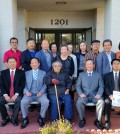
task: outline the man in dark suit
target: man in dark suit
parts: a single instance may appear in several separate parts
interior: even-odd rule
[[[94,103],[96,106],[96,121],[95,119],[94,123],[99,129],[103,129],[103,127],[101,123],[102,113],[104,106],[104,102],[102,97],[103,93],[104,87],[103,81],[101,75],[97,72],[92,70],[94,70],[94,64],[92,60],[93,59],[88,59],[87,61],[86,59],[85,68],[86,66],[86,71],[83,72],[79,74],[79,76],[77,81],[76,88],[78,95],[78,99],[76,104],[78,113],[79,113],[79,116],[81,120],[79,124],[79,125],[80,128],[84,127],[85,123],[86,125],[85,114],[85,105],[90,102]]]
[[[23,95],[23,90],[25,86],[25,75],[24,71],[21,70],[16,68],[16,64],[17,62],[16,58],[12,57],[11,57],[7,59],[7,62],[9,69],[8,69],[1,71],[1,88],[0,105],[0,111],[2,118],[2,122],[0,124],[1,127],[5,126],[10,120],[10,119],[7,112],[5,105],[7,103],[14,102],[14,108],[13,113],[11,119],[11,121],[14,126],[18,126],[18,116],[20,105],[21,100]]]
[[[44,71],[47,72],[51,69],[52,61],[53,63],[53,58],[52,54],[49,50],[49,42],[47,40],[43,40],[41,45],[42,49],[41,50],[37,52],[35,57],[37,57],[39,59],[40,63],[39,69]]]
[[[113,97],[113,91],[120,91],[120,71],[119,73],[120,60],[118,59],[113,59],[111,63],[112,67],[112,72],[108,73],[104,76],[105,90],[105,128],[108,129],[109,129],[111,125],[110,120],[111,104]]]
[[[36,47],[34,39],[30,38],[26,41],[27,49],[26,50],[22,52],[21,58],[21,62],[22,68],[25,70],[23,71],[27,71],[31,70],[30,62],[33,57],[35,57],[36,52],[35,45]]]

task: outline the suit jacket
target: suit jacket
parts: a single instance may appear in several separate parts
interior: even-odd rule
[[[109,63],[109,60],[105,51],[103,51],[100,53],[99,54],[97,57],[97,68],[96,68],[98,72],[102,75],[102,78],[107,72],[108,74],[111,70],[110,65],[112,63]],[[112,60],[116,58],[114,57],[116,57],[114,52],[111,52],[111,58]]]
[[[47,73],[41,70],[40,71],[39,69],[38,74],[37,82],[39,90],[43,95],[46,91],[46,85],[44,83],[44,78],[46,74]],[[29,91],[30,92],[32,84],[33,78],[33,70],[30,70],[25,73],[26,78],[26,82],[24,90],[24,94]]]
[[[103,94],[104,86],[103,81],[101,76],[98,72],[94,71],[93,71],[90,85],[89,87],[88,78],[88,74],[85,70],[84,72],[80,73],[76,84],[76,88],[77,92],[80,96],[80,94],[85,94],[86,96],[90,94],[91,95],[94,97],[94,96],[98,95],[102,96]]]
[[[44,71],[47,72],[48,72],[50,68],[49,67],[47,63],[47,60],[44,52],[41,48],[41,50],[37,52],[35,57],[37,57],[38,58],[40,62],[40,66],[39,69]],[[50,51],[49,53],[51,57],[51,64],[53,60],[53,58],[52,53]]]
[[[25,75],[24,71],[20,70],[21,69],[16,69],[14,77],[14,82],[13,87],[14,85],[14,93],[17,93],[21,96],[23,96],[23,90],[25,86]],[[1,93],[2,95],[6,94],[10,95],[10,70],[8,69],[1,71]]]
[[[24,71],[27,71],[32,69],[30,65],[30,60],[31,62],[32,57],[28,49],[26,49],[26,50],[22,52],[21,59],[21,64],[23,69],[24,67]]]
[[[113,92],[115,89],[114,77],[113,70],[112,72],[105,74],[104,78],[105,92],[105,97],[108,98],[111,94],[112,96]],[[118,82],[119,80],[118,84],[119,82],[119,92],[120,90],[120,71],[119,73],[119,77]]]

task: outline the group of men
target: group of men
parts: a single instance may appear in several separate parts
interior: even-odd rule
[[[65,71],[64,65],[66,61],[70,59],[64,54],[60,56],[61,60],[58,58],[54,59],[52,54],[49,50],[49,44],[47,40],[43,40],[41,44],[42,49],[38,53],[35,47],[35,41],[31,38],[26,41],[27,49],[22,52],[18,50],[18,39],[14,37],[10,39],[11,49],[4,54],[4,64],[5,62],[8,69],[1,71],[0,82],[0,110],[2,121],[0,124],[1,128],[11,121],[14,126],[18,126],[18,114],[20,109],[21,109],[23,121],[22,120],[21,128],[25,128],[29,124],[28,113],[28,106],[30,102],[35,101],[39,102],[41,106],[40,109],[40,113],[37,121],[41,127],[44,126],[44,120],[46,112],[50,104],[50,115],[52,120],[58,119],[58,112],[56,99],[55,92],[55,84],[57,88],[59,104],[60,106],[64,100],[64,118],[71,121],[73,118],[73,103],[71,97],[69,93],[72,89],[72,76],[64,72],[69,72],[72,70],[66,69]],[[93,40],[91,46],[92,50],[87,53],[86,55],[84,72],[80,73],[77,79],[76,86],[76,90],[78,94],[78,98],[76,104],[77,110],[80,118],[79,127],[82,128],[86,124],[85,113],[85,105],[89,102],[93,102],[96,106],[96,117],[94,123],[100,130],[104,128],[109,129],[111,125],[110,118],[111,104],[113,97],[113,90],[120,91],[120,77],[119,73],[120,67],[120,60],[115,58],[115,54],[111,50],[112,44],[112,40],[104,40],[103,45],[104,51],[99,53],[99,49],[100,43],[98,40]],[[14,108],[11,120],[8,114],[6,109],[5,104],[10,102],[14,102]],[[105,126],[103,127],[101,120],[104,107],[105,109]],[[60,53],[67,51],[67,46],[63,45],[61,49]],[[69,66],[76,66],[74,61],[74,65]],[[73,61],[70,63],[73,64]]]

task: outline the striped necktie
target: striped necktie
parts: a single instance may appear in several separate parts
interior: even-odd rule
[[[38,75],[38,71],[36,70],[34,70],[33,73],[33,79],[36,80],[37,80]]]

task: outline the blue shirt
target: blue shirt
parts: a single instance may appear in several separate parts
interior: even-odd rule
[[[37,50],[32,51],[28,50],[32,58],[35,57],[36,51]]]

